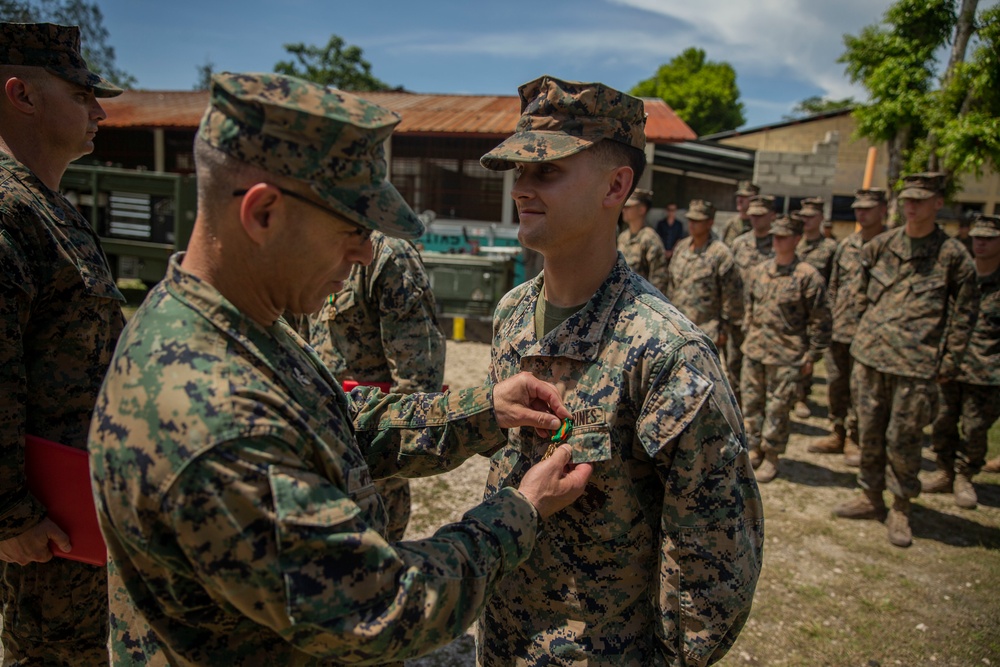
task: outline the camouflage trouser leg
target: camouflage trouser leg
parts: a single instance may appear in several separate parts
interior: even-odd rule
[[[801,368],[793,366],[782,366],[766,365],[744,356],[741,376],[743,384],[742,389],[744,401],[744,424],[749,448],[784,454],[789,435],[789,411],[794,401],[796,387],[801,379]]]
[[[382,497],[388,516],[388,523],[386,531],[386,539],[391,542],[402,540],[409,521],[411,510],[411,497],[409,480],[400,478],[375,480],[375,488]]]
[[[922,430],[930,421],[936,400],[936,386],[933,381],[899,376],[880,372],[861,363],[855,363],[852,374],[852,389],[857,399],[861,455],[859,483],[862,488],[878,492],[886,488],[897,497],[914,498],[920,493],[919,473],[921,456]]]
[[[3,666],[54,665],[95,666],[108,664],[108,605],[106,569],[54,557],[48,563],[34,563],[24,566],[8,563],[3,564],[2,619]]]
[[[731,385],[738,404],[743,408],[742,399],[741,375],[743,362],[743,354],[741,349],[744,339],[744,331],[738,326],[733,323],[730,327],[726,344],[726,362],[729,379]]]
[[[997,396],[998,387],[974,385],[958,382],[949,382],[939,386],[939,400],[937,413],[933,426],[932,443],[934,451],[942,462],[954,465],[957,472],[971,476],[979,472],[984,463],[988,445],[988,431],[1000,416],[1000,400]],[[964,438],[959,435],[959,423],[960,419]]]
[[[827,375],[829,410],[830,418],[834,425],[844,426],[848,437],[856,442],[858,441],[858,432],[857,415],[851,390],[851,371],[854,363],[853,358],[850,354],[850,344],[836,342],[832,342],[824,356]]]

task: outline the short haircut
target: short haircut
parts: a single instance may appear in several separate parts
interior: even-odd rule
[[[634,147],[611,139],[602,139],[589,149],[601,164],[610,168],[626,166],[631,168],[634,175],[630,190],[626,196],[631,196],[643,174],[646,166],[646,156],[643,150]]]
[[[241,161],[211,145],[197,135],[194,141],[198,206],[205,214],[206,219],[214,218],[233,198],[232,191],[261,182],[271,183],[280,187],[298,186],[293,189],[301,189],[301,182],[268,172],[260,168]]]

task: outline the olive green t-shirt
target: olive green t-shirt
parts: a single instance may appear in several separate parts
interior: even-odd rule
[[[582,309],[587,304],[583,304],[567,307],[559,307],[555,306],[543,298],[538,298],[534,315],[534,322],[536,338],[540,340],[542,338],[562,323],[572,315]]]

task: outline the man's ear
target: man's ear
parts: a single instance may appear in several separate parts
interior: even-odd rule
[[[18,77],[9,77],[4,84],[4,93],[11,106],[18,111],[27,114],[35,114],[35,95],[37,90],[37,86]]]
[[[254,243],[260,246],[264,245],[273,234],[275,230],[275,224],[280,216],[284,214],[284,209],[280,192],[277,187],[266,183],[259,183],[249,187],[240,204],[239,213],[241,225],[248,238]]]
[[[605,198],[605,205],[611,208],[615,208],[620,209],[626,200],[632,187],[634,177],[634,173],[631,167],[622,166],[616,168],[610,173],[609,186]]]

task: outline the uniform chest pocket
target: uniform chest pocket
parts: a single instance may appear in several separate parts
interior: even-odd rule
[[[877,303],[888,288],[892,285],[893,281],[889,273],[882,266],[874,266],[869,272],[869,279],[866,296],[869,303],[873,304]]]
[[[583,495],[569,507],[543,521],[543,529],[557,541],[567,544],[582,544],[608,542],[628,532],[642,519],[641,511],[626,464],[612,446],[610,432],[605,423],[573,430],[567,442],[573,449],[573,463],[590,463],[594,469]]]
[[[913,281],[910,286],[910,291],[916,298],[935,298],[945,290],[946,282],[942,276],[930,276],[932,277],[923,278]]]
[[[95,298],[115,300],[125,303],[125,298],[118,288],[113,278],[104,265],[96,266],[80,263],[77,268],[86,293]]]
[[[785,325],[791,329],[795,329],[801,326],[805,318],[805,308],[801,297],[800,290],[795,286],[789,286],[781,289],[778,293],[778,299],[779,311],[783,320]]]
[[[328,316],[327,321],[334,321],[348,315],[353,311],[357,304],[355,293],[353,289],[347,289],[337,293],[334,297],[333,307],[327,309]]]

